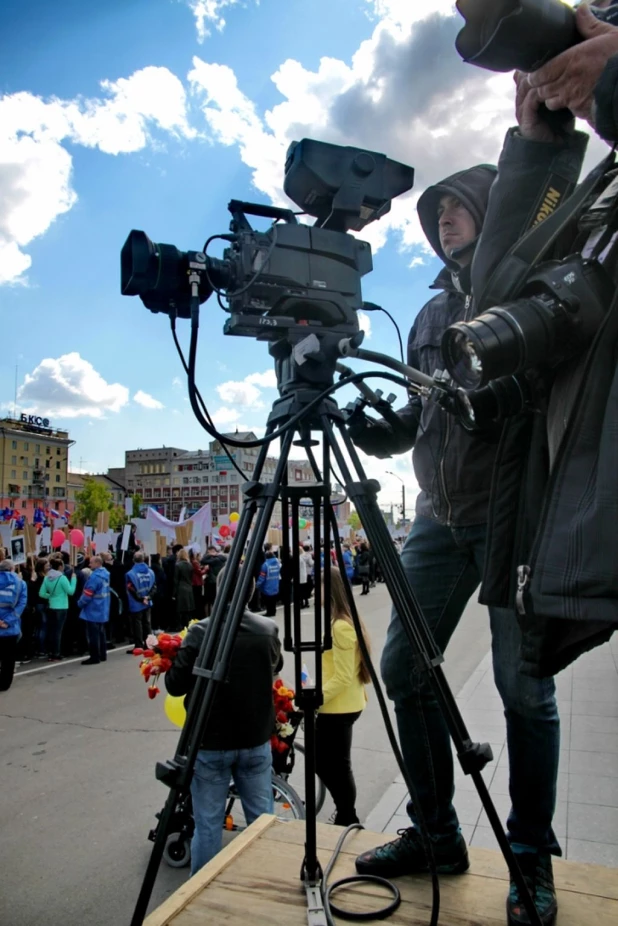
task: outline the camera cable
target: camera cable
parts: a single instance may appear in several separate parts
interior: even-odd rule
[[[383,307],[374,303],[368,302],[363,302],[362,309],[363,311],[368,312],[379,311],[386,315],[390,320],[394,326],[397,334],[400,352],[401,362],[405,363],[403,344],[401,331],[395,319],[390,312]]]

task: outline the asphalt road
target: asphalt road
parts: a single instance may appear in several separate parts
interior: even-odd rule
[[[165,799],[166,789],[153,778],[155,761],[173,756],[178,732],[163,715],[163,698],[149,701],[134,658],[126,655],[124,649],[112,651],[106,665],[83,668],[78,660],[33,671],[33,664],[20,671],[11,689],[0,696],[0,926],[124,926],[128,924],[149,855],[147,833]],[[375,696],[371,697],[366,711],[355,727],[353,756],[358,788],[358,813],[363,820],[397,775]],[[450,645],[445,670],[456,694],[490,647],[486,609],[471,603]],[[388,622],[389,602],[384,585],[358,600],[371,635],[375,657],[381,652]],[[187,869],[174,870],[162,865],[153,896],[154,907],[187,878]],[[320,817],[327,820],[333,807],[328,799]]]

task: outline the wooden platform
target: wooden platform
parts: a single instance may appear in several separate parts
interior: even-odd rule
[[[304,840],[304,823],[297,821],[282,824],[275,817],[263,816],[237,837],[219,855],[172,895],[145,920],[146,926],[307,926],[305,898],[299,879]],[[441,878],[441,904],[440,925],[445,926],[506,926],[505,903],[509,876],[501,855],[490,850],[471,849],[471,868],[467,875]],[[618,926],[618,870],[567,862],[558,859],[553,862],[559,902],[558,926]],[[431,889],[427,876],[397,878],[402,895],[401,907],[387,922],[396,926],[426,926],[430,917]],[[354,858],[361,852],[386,840],[384,835],[360,830],[348,838],[334,870],[332,880],[354,873]],[[366,910],[384,903],[378,888],[353,886],[351,890],[338,892],[338,904],[353,910]],[[322,867],[326,866],[341,830],[330,825],[318,824],[319,857]]]

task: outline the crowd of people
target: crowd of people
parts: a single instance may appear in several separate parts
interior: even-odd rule
[[[62,550],[39,556],[28,555],[24,564],[13,565],[6,549],[0,548],[0,615],[12,614],[10,626],[4,627],[0,618],[0,690],[6,690],[11,684],[16,664],[23,666],[34,660],[61,661],[66,658],[84,655],[84,666],[105,662],[108,651],[129,642],[128,654],[145,647],[145,641],[153,629],[175,632],[210,614],[216,595],[217,579],[227,560],[231,546],[209,546],[203,555],[177,544],[169,546],[165,557],[155,554],[148,557],[140,548],[132,531],[126,550],[104,551],[93,557],[78,554],[75,565],[71,565],[69,553]],[[251,611],[273,617],[287,587],[299,595],[302,607],[309,607],[314,585],[314,550],[308,542],[301,546],[299,558],[300,569],[297,593],[292,580],[292,563],[282,563],[280,550],[267,543],[255,575],[255,589],[249,605]],[[345,567],[349,580],[362,583],[364,595],[381,578],[376,562],[366,542],[343,546]],[[334,547],[330,554],[335,564]]]

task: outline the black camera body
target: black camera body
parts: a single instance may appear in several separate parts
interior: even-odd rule
[[[231,225],[234,241],[224,253],[224,261],[230,268],[231,285],[226,293],[230,315],[224,326],[225,334],[256,337],[260,340],[276,340],[284,330],[299,326],[306,328],[322,327],[336,330],[343,335],[358,332],[357,312],[362,306],[361,278],[372,270],[372,256],[369,244],[350,235],[328,229],[300,224],[286,211],[281,210],[283,221],[264,232],[255,231],[247,222],[247,214],[254,214],[252,204],[232,202],[228,207],[233,216]]]
[[[121,290],[124,295],[139,295],[148,310],[188,319],[196,299],[203,303],[216,291],[221,306],[231,315],[225,324],[224,333],[275,342],[283,338],[298,340],[313,332],[352,336],[359,331],[357,312],[362,307],[361,278],[373,269],[370,244],[350,235],[390,211],[392,198],[413,188],[414,170],[375,152],[305,139],[291,144],[286,158],[284,191],[305,213],[316,218],[315,225],[301,224],[291,209],[232,200],[228,206],[231,217],[229,233],[211,236],[202,251],[181,251],[172,245],[153,243],[143,231],[131,231],[121,251]],[[206,254],[210,241],[219,238],[229,243],[220,260]],[[272,220],[272,224],[263,232],[251,226],[248,216]]]

